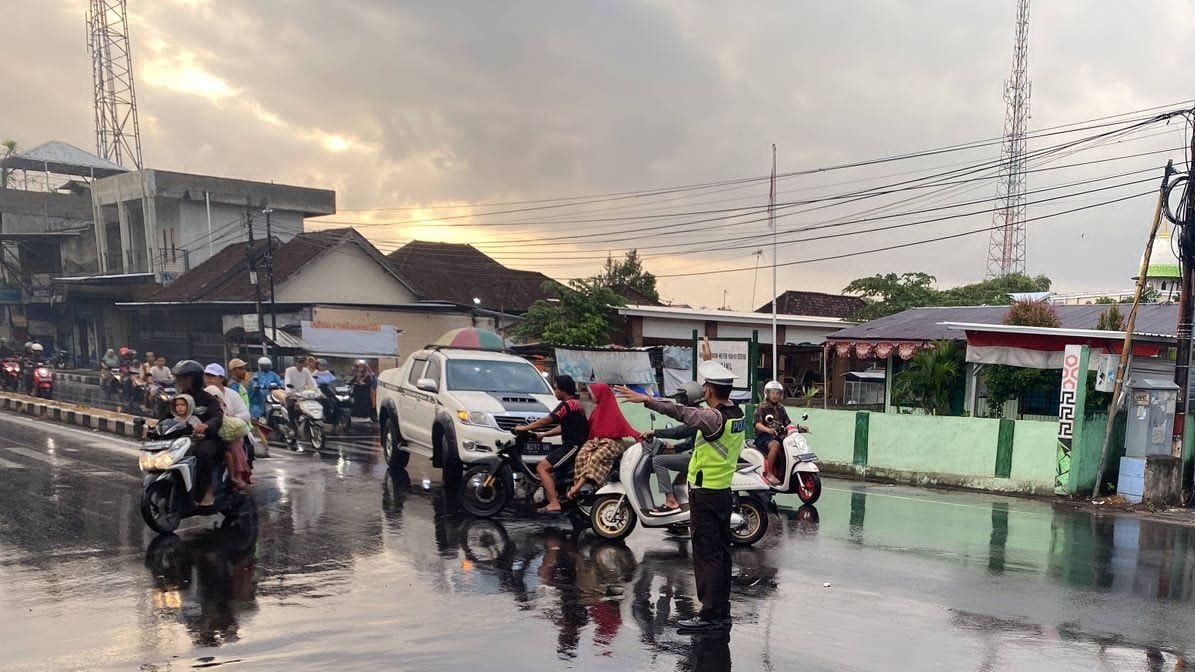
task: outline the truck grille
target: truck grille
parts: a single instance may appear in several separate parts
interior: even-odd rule
[[[512,431],[514,427],[532,422],[543,416],[541,415],[524,416],[512,415],[497,415],[494,420],[503,431]]]

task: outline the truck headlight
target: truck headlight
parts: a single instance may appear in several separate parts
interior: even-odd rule
[[[460,421],[465,424],[498,429],[497,423],[491,414],[484,412],[471,412],[463,409],[457,411],[457,416]]]

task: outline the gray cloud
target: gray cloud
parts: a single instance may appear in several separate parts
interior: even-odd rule
[[[146,159],[155,166],[334,187],[344,208],[415,206],[433,203],[526,199],[638,189],[766,174],[770,143],[779,144],[782,172],[998,136],[1003,122],[1001,88],[1011,61],[1013,2],[694,3],[681,0],[643,3],[467,2],[157,2],[131,1]],[[1189,90],[1188,53],[1180,34],[1195,12],[1180,1],[1057,1],[1033,7],[1030,67],[1033,83],[1033,129],[1180,100]],[[10,0],[5,9],[7,57],[0,62],[0,134],[29,146],[53,137],[92,147],[89,65],[83,39],[83,1]],[[1144,199],[1030,225],[1030,271],[1049,274],[1062,289],[1114,289],[1129,283],[1153,206]],[[950,284],[981,278],[988,238],[981,235],[942,244],[781,270],[784,287],[837,290],[853,277],[874,272],[926,269]],[[781,200],[876,184],[876,176],[960,161],[995,160],[996,146],[974,152],[788,180],[781,183]],[[990,214],[965,220],[782,248],[781,262],[843,253],[988,225]],[[718,305],[724,287],[737,308],[751,304],[752,273],[663,281],[666,293],[688,303]],[[597,263],[577,248],[545,256],[543,247],[505,248],[509,263],[564,277],[589,272]],[[681,257],[649,256],[650,267],[662,273],[754,264],[748,248]],[[752,187],[658,204],[658,210],[717,208],[765,201],[766,183]],[[1165,163],[1159,156],[1033,176],[1032,189]],[[760,223],[636,241],[640,246],[699,244],[701,240],[743,234],[747,245],[766,242],[766,225]],[[1074,156],[1083,160],[1182,144],[1180,123],[1166,135]],[[367,229],[386,248],[406,238],[485,234],[394,226]],[[588,232],[598,228],[550,223],[489,230],[520,239]],[[873,209],[860,203],[780,220],[782,229]],[[574,217],[632,214],[647,206],[619,202],[575,209]],[[223,91],[216,99],[186,93],[188,81]],[[953,200],[990,197],[995,186],[983,184]],[[593,245],[592,258],[622,244],[611,240]],[[1063,208],[1061,204],[1031,208],[1030,217]],[[360,212],[344,212],[338,221],[363,220]],[[390,212],[378,217],[404,220],[410,213]]]

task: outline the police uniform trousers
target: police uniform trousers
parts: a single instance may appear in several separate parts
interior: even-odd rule
[[[704,620],[730,618],[730,594],[732,565],[730,519],[732,508],[732,497],[730,489],[715,490],[692,487],[689,495],[691,536],[697,596],[702,606],[699,615]]]

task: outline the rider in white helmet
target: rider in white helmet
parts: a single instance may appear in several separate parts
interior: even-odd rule
[[[754,425],[756,430],[755,445],[766,457],[764,464],[766,478],[774,485],[781,482],[775,466],[780,450],[785,428],[791,423],[783,404],[784,396],[784,387],[779,381],[773,380],[764,385],[764,401],[757,406],[754,417]]]
[[[665,498],[664,504],[653,511],[663,514],[678,509],[680,505],[674,494],[674,488],[685,482],[693,448],[693,441],[699,430],[695,427],[681,424],[676,426],[651,431],[643,434],[644,439],[653,438],[676,440],[678,443],[665,447],[651,458],[658,485]],[[680,385],[673,398],[679,404],[692,407],[699,407],[704,402],[702,385],[693,380]],[[671,478],[670,471],[676,471],[678,475],[675,481]]]

